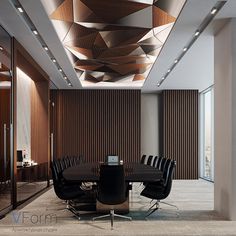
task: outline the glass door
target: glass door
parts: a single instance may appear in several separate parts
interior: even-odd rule
[[[201,161],[201,177],[208,180],[213,181],[214,181],[214,151],[213,146],[214,148],[213,131],[214,133],[213,126],[214,128],[213,119],[213,89],[211,88],[202,93],[201,99],[202,99],[201,103],[202,107],[201,112],[202,110],[201,124],[202,122],[201,128],[202,126],[202,140]]]
[[[0,25],[0,214],[1,216],[1,211],[7,208],[12,205],[11,199],[12,189],[11,172],[12,174],[11,151],[10,133],[11,125],[11,88],[12,84],[11,71],[11,38]]]

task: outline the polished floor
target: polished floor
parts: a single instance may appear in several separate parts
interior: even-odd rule
[[[202,180],[178,180],[174,181],[172,191],[166,202],[176,205],[179,209],[178,212],[175,208],[162,204],[161,209],[146,220],[145,215],[147,210],[150,205],[150,200],[139,195],[142,188],[139,184],[135,184],[130,195],[130,211],[129,216],[133,217],[133,221],[115,220],[114,226],[114,230],[110,229],[110,220],[92,221],[91,217],[98,215],[93,212],[83,212],[80,221],[73,217],[71,213],[64,209],[64,203],[55,196],[53,189],[51,189],[23,208],[19,210],[12,212],[0,221],[0,235],[85,235],[136,235],[207,235],[236,235],[236,222],[232,221],[228,221],[222,218],[213,211],[213,184]]]

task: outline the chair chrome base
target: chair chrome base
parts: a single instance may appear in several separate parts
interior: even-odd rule
[[[163,201],[161,203],[158,199],[148,210],[147,212],[148,212],[146,216],[145,215],[145,219],[159,209],[160,209],[160,203],[168,205],[176,208],[177,212],[179,209],[177,206]],[[179,213],[176,214],[179,215]]]
[[[71,203],[70,201],[66,201],[67,205],[66,204],[66,209],[70,211],[72,213],[73,213],[74,216],[79,220],[80,220],[80,216],[78,211],[76,209]]]
[[[113,229],[114,216],[115,217],[126,219],[131,220],[133,219],[130,217],[117,214],[114,213],[114,210],[110,210],[110,214],[103,215],[101,216],[95,217],[92,219],[93,221],[98,219],[102,219],[107,217],[111,217],[111,229]]]

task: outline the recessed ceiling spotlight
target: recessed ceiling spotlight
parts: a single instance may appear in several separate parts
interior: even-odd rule
[[[177,59],[174,61],[175,65],[178,61],[178,59]]]
[[[53,57],[52,62],[56,63],[56,58],[55,60]]]
[[[20,13],[23,13],[24,12],[22,8],[21,7],[17,7],[17,8]]]
[[[71,83],[67,83],[69,84],[67,85],[71,87],[73,85]]]
[[[188,48],[186,46],[185,48],[184,46],[183,51],[186,52]]]
[[[165,78],[164,75],[161,79],[162,81],[166,79]]]
[[[44,48],[47,52],[49,50],[47,46],[44,46]]]
[[[197,30],[194,35],[197,36],[201,33],[199,32],[201,31]]]
[[[3,51],[3,47],[0,46],[0,50]]]
[[[213,8],[211,11],[212,16],[213,15],[217,12],[217,8]]]
[[[158,83],[157,85],[159,88],[160,84],[160,83]]]
[[[63,69],[59,68],[59,72],[62,72],[62,70]]]
[[[169,73],[171,70],[169,68],[167,72]]]
[[[38,35],[38,34],[37,30],[33,30],[32,32],[36,35]]]
[[[68,79],[65,75],[64,78],[66,81]]]

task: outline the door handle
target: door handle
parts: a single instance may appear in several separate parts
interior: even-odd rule
[[[51,161],[53,161],[53,133],[51,133]]]
[[[6,170],[7,156],[7,127],[5,123],[4,123],[3,127],[4,131],[4,144],[3,148],[4,152],[4,175],[6,178]]]

